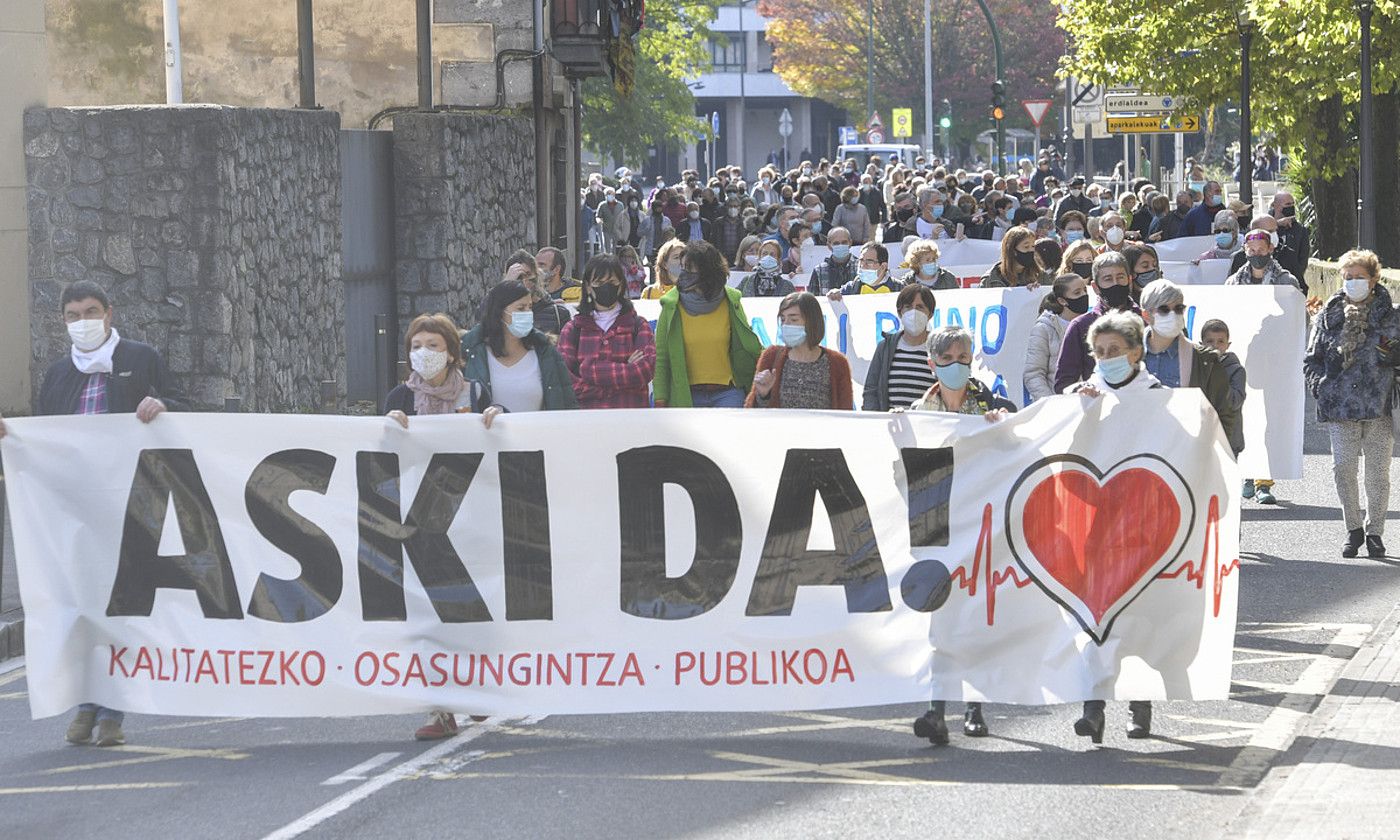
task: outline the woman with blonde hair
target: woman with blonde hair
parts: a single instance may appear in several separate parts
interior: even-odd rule
[[[1086,240],[1079,240],[1064,249],[1058,275],[1075,274],[1087,280],[1092,279],[1092,265],[1097,255],[1097,251],[1093,244]]]
[[[961,289],[961,284],[956,276],[939,265],[941,253],[937,243],[932,240],[917,240],[905,249],[905,261],[901,266],[910,269],[912,273],[907,283],[922,285],[934,290]]]
[[[656,281],[642,290],[641,299],[648,300],[658,299],[673,288],[678,281],[686,243],[675,238],[663,244],[659,250],[655,262]]]
[[[759,247],[764,238],[757,235],[748,235],[742,239],[731,264],[733,270],[740,271],[752,271],[756,269],[760,258]]]
[[[1044,264],[1035,247],[1035,234],[1027,227],[1018,225],[1008,230],[1001,242],[1001,260],[981,278],[980,288],[1005,287],[1021,287],[1034,288],[1053,281],[1054,275]]]

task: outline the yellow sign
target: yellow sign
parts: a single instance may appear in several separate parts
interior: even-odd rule
[[[893,136],[898,137],[912,137],[912,109],[903,109],[897,108],[892,110],[893,130]]]
[[[1200,116],[1190,115],[1183,117],[1175,117],[1168,115],[1154,116],[1112,117],[1107,118],[1108,131],[1113,134],[1158,133],[1194,133],[1200,131],[1201,123]]]

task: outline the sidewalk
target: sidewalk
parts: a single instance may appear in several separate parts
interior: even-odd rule
[[[3,542],[0,546],[0,661],[23,654],[23,615],[21,611],[15,559],[7,507],[0,514],[5,516]]]
[[[1226,834],[1253,840],[1395,838],[1395,821],[1400,814],[1400,608],[1396,609],[1352,660],[1321,704],[1294,748],[1296,767],[1276,770]]]

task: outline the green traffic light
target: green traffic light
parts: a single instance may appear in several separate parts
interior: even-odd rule
[[[945,129],[951,127],[952,122],[950,118],[945,116],[940,119],[940,126]]]

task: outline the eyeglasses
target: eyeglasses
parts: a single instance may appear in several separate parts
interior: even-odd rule
[[[863,268],[878,268],[881,264],[878,260],[862,258],[859,262],[859,266]]]
[[[1162,305],[1157,307],[1155,311],[1158,315],[1165,316],[1174,313],[1180,315],[1184,315],[1187,307],[1183,304],[1178,304],[1174,306]]]

